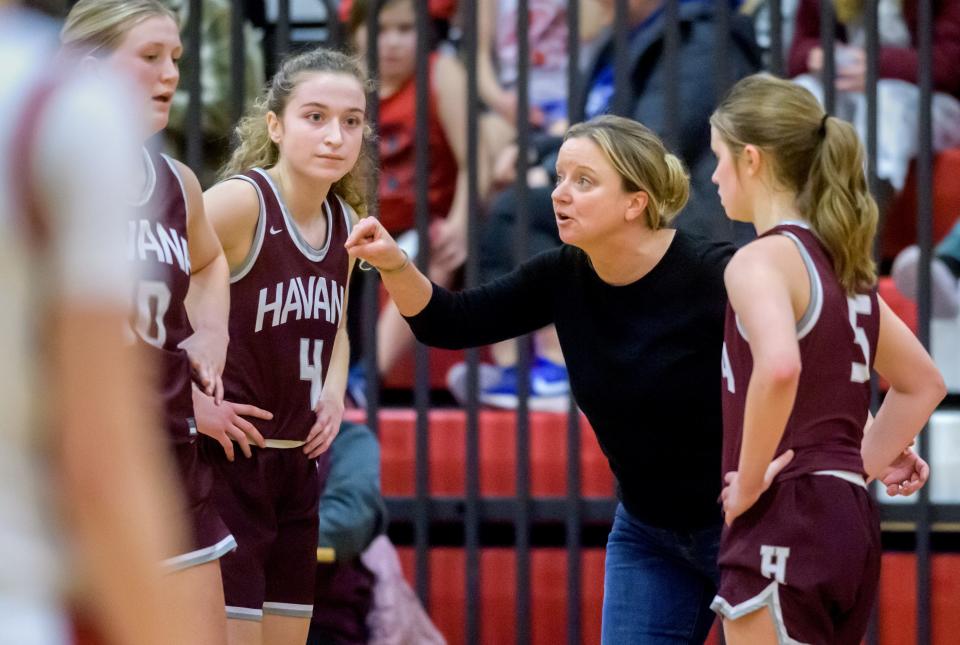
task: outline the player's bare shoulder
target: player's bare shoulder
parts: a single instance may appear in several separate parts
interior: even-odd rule
[[[206,215],[216,232],[231,268],[240,264],[246,257],[250,250],[261,214],[261,200],[256,188],[251,182],[234,179],[227,179],[216,184],[203,193],[203,201]]]
[[[778,270],[787,275],[797,262],[802,269],[802,259],[794,242],[786,236],[780,235],[770,235],[752,241],[736,251],[732,256],[727,265],[724,274],[725,281],[729,287],[732,280],[743,279],[749,280],[772,270]]]

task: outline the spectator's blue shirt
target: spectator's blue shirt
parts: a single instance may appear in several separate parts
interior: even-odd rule
[[[587,120],[610,111],[615,91],[615,74],[614,67],[615,59],[613,50],[609,49],[602,57],[590,81],[584,113]],[[642,32],[653,24],[664,11],[664,6],[662,5],[631,30],[626,41],[631,42]],[[705,0],[680,0],[681,4],[696,2],[701,2]],[[739,6],[739,0],[731,0],[731,7]]]

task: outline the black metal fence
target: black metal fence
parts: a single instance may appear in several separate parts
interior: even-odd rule
[[[431,402],[427,350],[419,345],[415,351],[416,377],[412,403],[416,413],[415,495],[387,500],[393,523],[411,527],[416,556],[415,588],[424,601],[430,597],[428,554],[431,547],[431,528],[439,524],[461,524],[467,567],[463,634],[465,643],[481,642],[480,597],[480,555],[484,525],[510,525],[516,557],[516,643],[531,642],[531,555],[533,527],[546,523],[562,527],[567,556],[567,643],[583,642],[581,619],[581,557],[585,527],[611,522],[615,501],[583,498],[581,492],[579,414],[573,401],[567,419],[567,494],[561,498],[536,498],[531,495],[529,462],[530,430],[527,377],[530,364],[529,342],[522,342],[519,363],[520,402],[516,417],[516,495],[510,499],[481,497],[477,350],[467,352],[469,399],[466,407],[465,495],[453,498],[431,497],[427,453]],[[917,227],[921,258],[919,265],[919,337],[930,347],[931,298],[929,261],[931,257],[933,166],[931,107],[933,80],[933,0],[918,0],[920,119],[916,173],[918,186]],[[931,643],[931,536],[934,531],[960,531],[960,504],[931,504],[928,485],[912,505],[883,505],[884,527],[905,529],[914,535],[917,573],[917,644]],[[477,284],[481,203],[478,180],[479,124],[481,111],[477,77],[478,0],[459,1],[459,50],[468,74],[469,243],[464,285]],[[864,0],[864,15],[866,31],[869,181],[872,188],[878,188],[877,165],[878,0]],[[363,341],[369,386],[366,412],[369,425],[377,432],[380,403],[376,358],[377,283],[368,279],[363,295],[365,302]],[[528,0],[517,0],[519,37],[517,141],[520,150],[527,150],[530,140],[528,97]],[[615,76],[614,112],[628,114],[626,87],[632,82],[627,62],[629,0],[616,0],[614,8]],[[704,80],[723,90],[734,82],[728,59],[728,29],[739,2],[715,1],[717,31],[715,67],[704,71]],[[584,82],[580,76],[579,0],[568,1],[568,92],[571,123],[578,121]],[[190,93],[185,161],[195,168],[202,163],[200,67],[193,63],[182,82]],[[426,181],[430,153],[425,135],[416,138],[417,201],[416,226],[421,241],[418,266],[427,267],[429,218]],[[238,118],[244,106],[242,29],[247,2],[233,0],[231,53],[233,117]],[[836,98],[832,80],[835,76],[834,43],[836,18],[832,2],[821,2],[820,9],[825,104],[831,112]],[[767,67],[773,74],[784,75],[783,0],[765,0],[768,23]],[[273,30],[274,60],[306,44],[290,40],[297,15],[289,0],[278,0]],[[679,71],[680,0],[665,0],[666,27],[663,48],[667,70]],[[520,153],[516,167],[519,232],[515,241],[517,258],[527,256],[527,158]],[[426,132],[428,101],[427,40],[420,38],[416,70],[417,104],[416,129]],[[665,129],[661,133],[668,145],[678,141],[680,98],[677,87],[669,87],[664,98]],[[205,1],[189,0],[191,20],[186,27],[192,61],[200,61],[200,22]],[[343,29],[336,20],[338,1],[325,0],[327,45],[343,46]],[[372,77],[377,77],[378,21],[367,20],[368,66]],[[429,19],[427,1],[415,2],[419,34],[425,34]],[[372,94],[369,103],[372,122],[377,124],[377,95]],[[930,441],[920,441],[920,453],[930,461]],[[868,641],[876,643],[879,637],[875,620]],[[371,203],[376,204],[376,180],[371,178]],[[372,0],[376,10],[383,0]]]

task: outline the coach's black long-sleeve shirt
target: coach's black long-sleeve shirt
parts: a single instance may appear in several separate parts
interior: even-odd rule
[[[705,241],[678,231],[662,260],[643,278],[624,286],[612,286],[600,280],[583,251],[567,245],[539,255],[499,280],[463,292],[451,292],[434,285],[432,297],[425,309],[408,320],[417,338],[426,344],[446,348],[460,348],[488,344],[519,336],[551,324],[556,326],[576,400],[590,422],[618,482],[618,494],[626,509],[643,522],[666,528],[693,529],[720,522],[720,466],[722,429],[720,365],[726,299],[722,270],[735,249],[729,245]]]

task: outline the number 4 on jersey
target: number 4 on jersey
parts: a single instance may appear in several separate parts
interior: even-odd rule
[[[301,338],[300,343],[300,380],[310,381],[310,400],[312,409],[316,408],[323,385],[322,362],[323,341]]]

